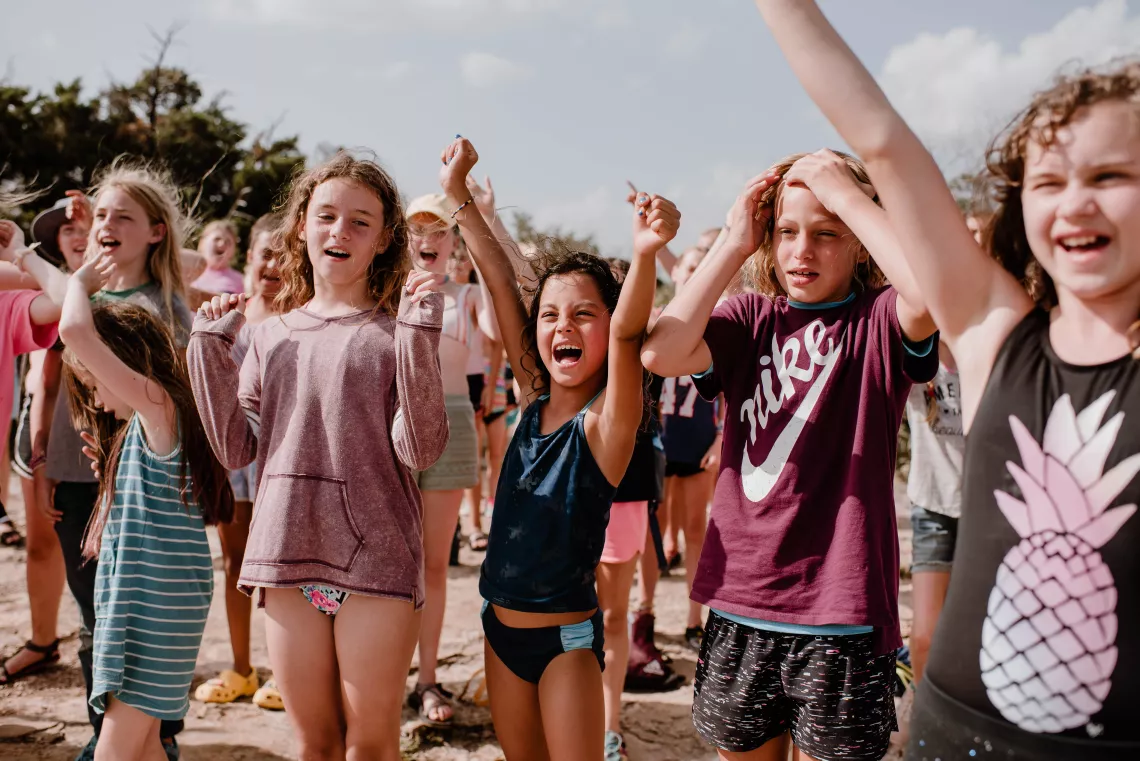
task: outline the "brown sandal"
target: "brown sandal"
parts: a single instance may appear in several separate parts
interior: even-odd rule
[[[420,718],[426,724],[433,727],[451,727],[454,719],[454,708],[450,699],[454,697],[453,693],[443,688],[440,683],[433,684],[417,684],[413,691],[408,697],[409,706],[417,710]],[[444,705],[452,710],[452,715],[445,719],[439,720],[431,718],[432,711]]]
[[[17,680],[43,671],[57,664],[61,658],[58,649],[61,640],[57,639],[48,645],[42,646],[34,644],[30,639],[20,649],[0,662],[0,685],[7,685]],[[5,663],[23,650],[27,650],[44,656],[39,660],[14,673],[8,672]]]

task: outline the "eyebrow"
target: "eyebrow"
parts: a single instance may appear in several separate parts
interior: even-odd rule
[[[374,212],[364,209],[353,209],[350,213],[368,216],[374,218],[379,217]],[[335,210],[338,208],[331,204],[323,203],[318,205],[318,210]]]
[[[599,308],[598,303],[592,300],[584,300],[573,304],[574,307],[589,306]],[[558,309],[558,305],[549,302],[541,303],[540,309]]]

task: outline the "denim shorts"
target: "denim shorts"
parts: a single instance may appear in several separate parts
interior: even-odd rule
[[[255,461],[240,469],[229,471],[229,481],[233,490],[235,501],[243,501],[252,503],[256,501],[257,471],[256,461]]]
[[[914,505],[911,510],[911,522],[913,531],[912,546],[913,557],[911,569],[911,573],[932,572],[950,572],[957,538],[959,519],[928,510]]]

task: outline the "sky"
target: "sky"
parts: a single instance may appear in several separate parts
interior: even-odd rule
[[[606,254],[629,255],[629,212],[626,181],[674,199],[684,216],[678,246],[690,245],[703,229],[719,224],[745,181],[788,153],[844,147],[792,77],[753,4],[745,0],[219,0],[56,0],[8,4],[0,34],[0,74],[6,82],[41,90],[80,77],[91,92],[113,81],[133,81],[155,50],[150,31],[181,25],[167,63],[184,68],[254,132],[274,125],[278,136],[297,134],[307,155],[328,144],[370,148],[392,173],[407,198],[438,190],[439,153],[457,133],[472,139],[481,156],[477,176],[491,175],[501,213],[525,209],[540,223],[595,235]],[[950,175],[977,165],[988,140],[1059,68],[1140,53],[1140,0],[822,0],[824,10]]]

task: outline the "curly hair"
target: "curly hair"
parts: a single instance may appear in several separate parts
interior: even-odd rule
[[[1052,87],[1036,94],[1028,105],[992,142],[986,157],[986,182],[980,191],[989,195],[997,206],[983,232],[983,245],[1023,286],[1041,308],[1051,308],[1057,304],[1055,284],[1033,256],[1025,229],[1022,194],[1028,150],[1031,143],[1047,147],[1056,140],[1058,132],[1074,121],[1086,109],[1099,103],[1120,102],[1134,105],[1140,117],[1140,60],[1129,60],[1098,68],[1087,68],[1070,75],[1057,77]]]
[[[771,298],[787,295],[777,279],[774,247],[774,238],[777,208],[785,186],[785,182],[779,182],[766,189],[761,196],[758,208],[758,215],[770,210],[767,226],[762,236],[761,245],[745,266],[745,275],[751,286],[758,292]],[[864,261],[857,263],[854,278],[866,288],[877,288],[886,284],[886,277],[871,257],[862,243],[852,236],[856,253],[865,255]],[[863,163],[853,156],[839,151],[835,151],[845,162],[859,183],[871,185],[870,177]],[[776,163],[768,170],[781,176],[785,175],[797,161],[810,154],[798,153],[787,156]],[[881,205],[877,195],[873,199]]]
[[[281,214],[283,218],[276,239],[280,247],[281,288],[275,300],[278,309],[283,313],[299,307],[314,297],[314,275],[302,229],[312,195],[319,185],[332,179],[346,179],[374,192],[383,207],[383,249],[376,252],[367,271],[367,294],[378,303],[377,309],[393,317],[397,314],[404,284],[410,269],[408,253],[408,230],[400,194],[392,177],[374,161],[356,158],[344,151],[340,151],[324,164],[299,174],[292,182]]]
[[[179,437],[182,450],[181,495],[184,505],[197,504],[206,524],[225,523],[233,519],[234,499],[227,472],[217,458],[207,438],[190,383],[184,352],[177,348],[171,331],[159,318],[143,307],[127,302],[110,302],[94,307],[92,314],[98,336],[116,356],[132,370],[160,385],[176,406]],[[83,545],[85,556],[97,557],[102,534],[114,498],[117,470],[127,425],[97,405],[92,390],[79,378],[85,371],[70,350],[65,350],[63,384],[67,391],[72,420],[77,430],[92,431],[98,444],[98,460],[102,476],[97,510],[88,522]]]

